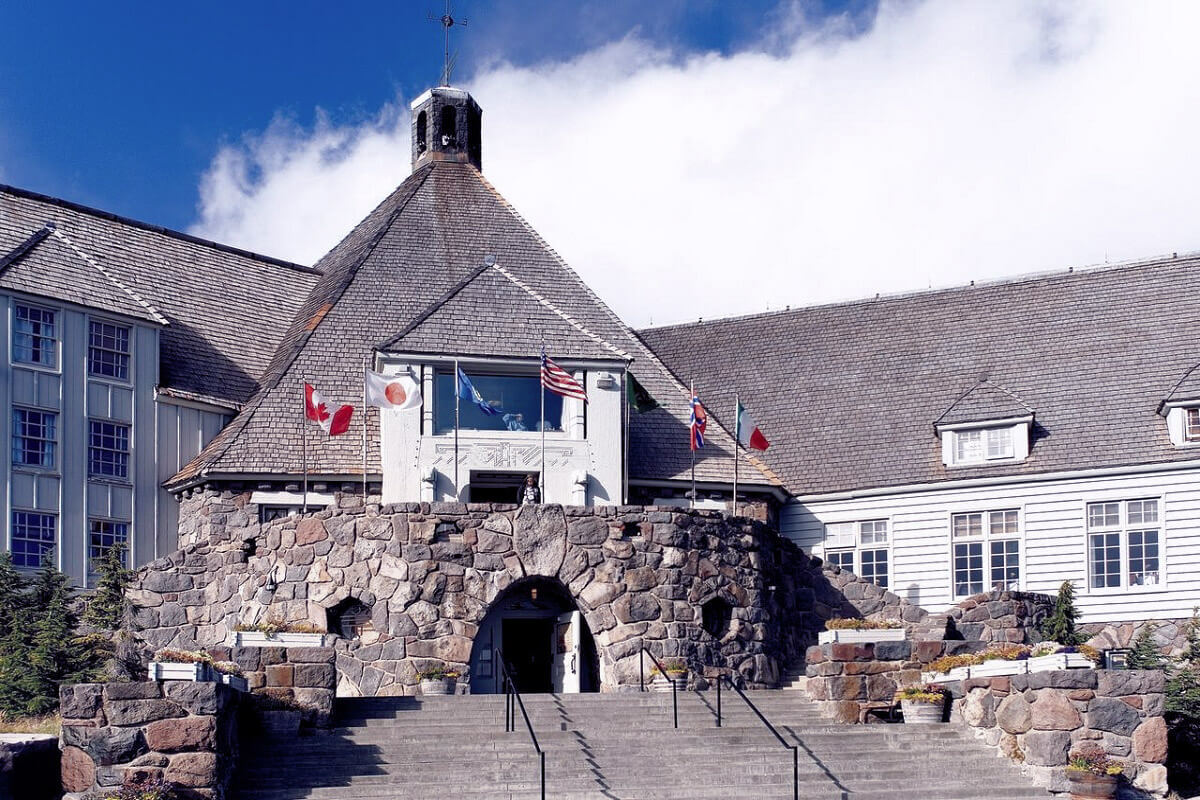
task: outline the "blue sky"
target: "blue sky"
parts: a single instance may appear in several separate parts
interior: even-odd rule
[[[484,109],[484,174],[617,312],[634,325],[657,324],[912,291],[1200,249],[1200,161],[1194,154],[1200,111],[1200,51],[1190,39],[1200,25],[1200,4],[1187,0],[725,0],[586,0],[579,3],[460,0],[456,84],[471,90]],[[303,263],[314,263],[409,174],[408,102],[440,77],[441,47],[437,1],[295,2],[234,3],[0,3],[0,181]]]
[[[9,2],[0,9],[0,181],[176,228],[185,228],[196,220],[197,184],[220,147],[283,117],[307,128],[320,107],[337,124],[353,124],[373,115],[381,105],[399,96],[410,98],[439,79],[442,61],[441,27],[426,16],[444,9],[439,0],[358,0],[348,3],[309,0],[187,3],[135,2],[107,3],[77,2]],[[674,51],[727,51],[759,40],[762,29],[777,24],[779,10],[773,1],[593,0],[578,3],[501,0],[494,2],[460,0],[453,10],[468,26],[455,28],[452,47],[458,49],[457,75],[470,77],[481,65],[503,60],[520,66],[567,58],[635,32]]]

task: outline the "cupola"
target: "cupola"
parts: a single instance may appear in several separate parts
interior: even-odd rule
[[[441,86],[429,90],[411,103],[412,119],[412,162],[414,169],[428,161],[440,160],[468,163],[481,170],[481,108],[467,91],[451,87]]]

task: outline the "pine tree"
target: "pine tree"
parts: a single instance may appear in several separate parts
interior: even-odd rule
[[[23,676],[17,676],[17,691],[26,694],[25,714],[42,714],[55,710],[58,702],[58,688],[61,683],[78,682],[87,678],[87,658],[74,634],[79,617],[73,608],[69,578],[54,566],[50,559],[46,559],[33,584],[31,595],[34,611],[28,643],[28,659]]]
[[[124,561],[125,543],[117,543],[106,549],[102,557],[96,559],[95,565],[98,575],[96,590],[89,602],[83,616],[83,621],[95,628],[107,631],[115,631],[121,627],[126,606],[125,591],[133,572],[125,567]]]
[[[1086,638],[1077,633],[1075,627],[1079,614],[1073,602],[1074,591],[1072,582],[1068,580],[1062,583],[1058,592],[1052,613],[1042,623],[1040,631],[1047,640],[1054,641],[1064,645],[1074,645],[1081,644]]]
[[[1181,660],[1200,668],[1200,607],[1194,607],[1192,616],[1184,626],[1185,641],[1184,650],[1181,656]]]
[[[26,596],[27,584],[25,580],[12,564],[11,553],[0,554],[0,641],[4,640],[12,628],[17,626],[27,607],[28,601]]]
[[[1132,648],[1128,660],[1128,668],[1140,670],[1163,670],[1166,666],[1166,660],[1163,656],[1153,636],[1155,625],[1147,621],[1139,630],[1132,642]]]

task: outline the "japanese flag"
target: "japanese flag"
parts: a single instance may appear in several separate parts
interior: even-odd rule
[[[402,410],[420,407],[422,400],[421,392],[416,382],[407,376],[387,375],[365,370],[365,393],[367,405],[381,408]]]
[[[305,395],[306,415],[308,419],[320,425],[328,435],[333,436],[345,433],[349,427],[354,408],[352,405],[331,405],[322,394],[311,385],[304,383]]]

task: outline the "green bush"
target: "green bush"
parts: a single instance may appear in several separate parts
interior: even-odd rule
[[[1153,634],[1156,626],[1152,623],[1146,622],[1141,627],[1132,642],[1132,648],[1128,660],[1128,668],[1140,670],[1162,670],[1166,668],[1168,662],[1161,652],[1154,638]]]
[[[1045,639],[1069,646],[1082,644],[1088,638],[1076,632],[1076,623],[1079,617],[1079,613],[1073,602],[1074,593],[1073,584],[1068,580],[1062,583],[1058,592],[1052,613],[1043,621],[1040,631]]]

